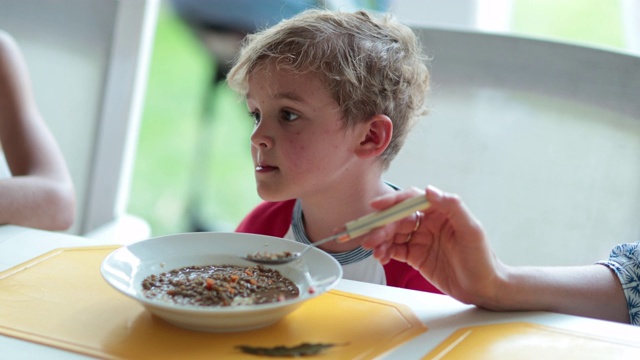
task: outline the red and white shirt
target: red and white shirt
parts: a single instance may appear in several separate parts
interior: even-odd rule
[[[351,251],[340,253],[330,253],[342,266],[345,279],[360,281],[435,293],[442,293],[426,280],[421,274],[406,263],[393,260],[383,266],[372,256],[372,252],[361,248],[357,248]],[[237,232],[258,234],[291,239],[306,244],[311,244],[304,231],[301,208],[296,199],[279,202],[264,202],[260,204],[245,217],[236,229]]]

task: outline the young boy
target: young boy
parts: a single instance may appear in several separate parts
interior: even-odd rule
[[[400,149],[410,128],[421,114],[428,86],[429,74],[415,36],[410,29],[388,16],[377,18],[365,12],[348,13],[319,10],[309,10],[256,34],[248,36],[237,61],[228,76],[229,86],[245,96],[249,111],[255,122],[251,143],[258,194],[265,201],[250,213],[240,224],[236,231],[283,237],[309,244],[331,235],[347,222],[374,211],[369,202],[374,198],[398,190],[383,180],[382,176]],[[438,292],[420,274],[403,263],[393,262],[383,267],[362,245],[358,238],[347,242],[326,244],[321,248],[336,258],[343,266],[344,278],[361,281]]]

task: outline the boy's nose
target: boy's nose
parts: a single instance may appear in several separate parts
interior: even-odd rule
[[[271,148],[273,144],[273,138],[267,134],[267,127],[264,121],[262,121],[256,125],[251,136],[251,142],[253,146],[260,148]]]

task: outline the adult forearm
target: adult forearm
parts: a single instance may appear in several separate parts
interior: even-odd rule
[[[485,307],[495,310],[521,310],[548,311],[595,318],[620,322],[629,323],[629,316],[625,297],[618,279],[614,273],[606,267],[598,265],[575,267],[507,267],[503,281],[495,297],[486,303]]]

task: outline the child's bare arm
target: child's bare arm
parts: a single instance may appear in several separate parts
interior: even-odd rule
[[[13,177],[0,179],[0,224],[13,224],[52,230],[65,230],[73,224],[75,213],[75,196],[72,182],[61,152],[38,111],[30,85],[26,64],[16,43],[8,34],[0,32],[0,143]]]

